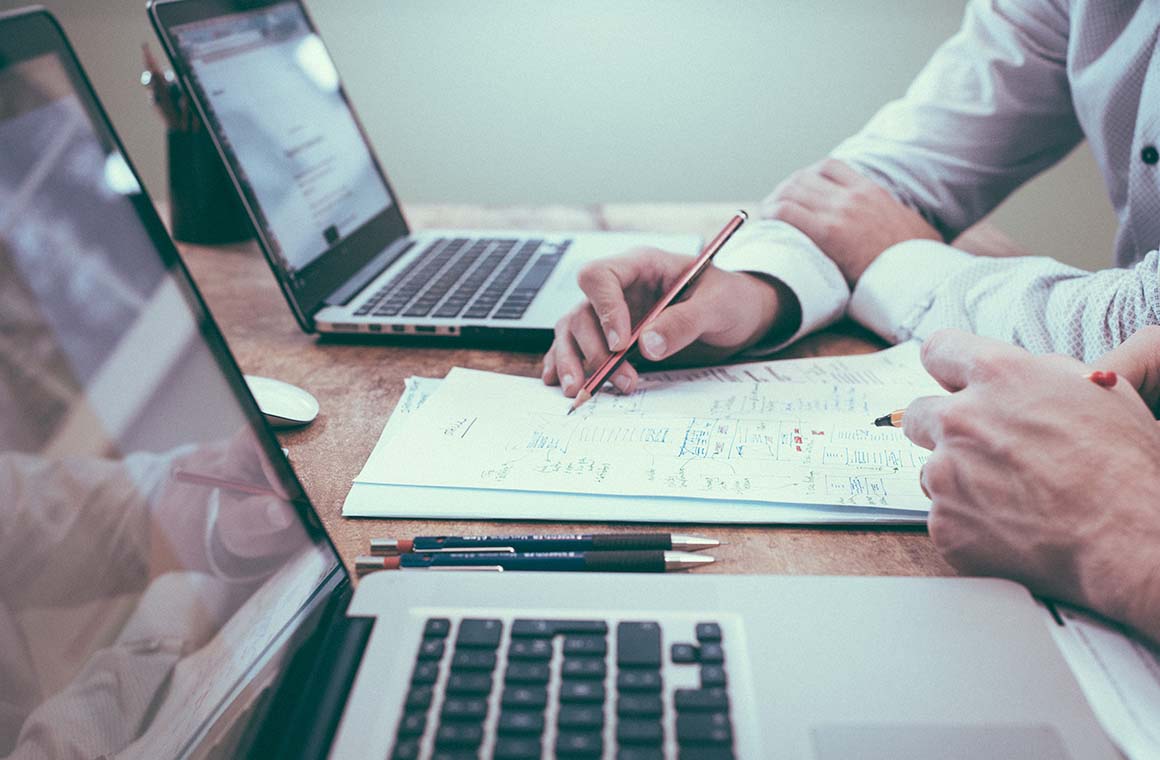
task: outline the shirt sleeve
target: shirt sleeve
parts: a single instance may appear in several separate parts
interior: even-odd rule
[[[1134,268],[1087,272],[1044,257],[994,258],[974,256],[935,241],[913,240],[890,247],[867,270],[854,289],[848,314],[890,342],[925,338],[938,329],[953,327],[1013,343],[1036,353],[1063,353],[1090,362],[1120,343],[1141,327],[1160,323],[1160,252],[1152,251]]]
[[[777,342],[765,341],[747,351],[746,356],[763,356],[777,351],[805,335],[828,326],[843,316],[850,296],[850,290],[836,264],[822,253],[809,237],[789,224],[772,220],[755,220],[738,233],[716,257],[715,265],[728,271],[742,271],[764,275],[781,281],[798,299],[801,309],[801,323],[789,338]]]
[[[1066,67],[1069,26],[1067,9],[1059,7],[1060,0],[971,0],[960,31],[939,48],[902,98],[883,107],[858,134],[839,145],[831,154],[888,188],[897,198],[920,214],[949,241],[989,212],[1018,186],[1064,157],[1084,137],[1072,105]]]

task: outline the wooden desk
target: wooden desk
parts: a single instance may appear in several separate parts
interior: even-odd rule
[[[454,365],[529,376],[539,375],[539,354],[321,341],[299,330],[260,252],[253,244],[219,248],[181,245],[184,256],[244,372],[286,380],[312,392],[321,403],[321,415],[310,427],[281,436],[292,463],[349,567],[357,555],[368,551],[370,537],[478,533],[567,532],[593,526],[535,523],[344,519],[340,510],[353,478],[363,465],[399,397],[407,375],[443,377]],[[942,575],[954,573],[937,554],[923,529],[810,529],[770,526],[652,526],[716,537],[726,543],[715,553],[719,561],[705,572],[819,574]],[[586,207],[540,207],[416,206],[406,208],[409,221],[416,228],[441,227],[644,230],[697,233],[709,238],[738,206],[726,204],[617,204]],[[870,334],[851,324],[843,324],[791,347],[785,357],[870,352],[882,346]],[[974,233],[978,249],[1009,253],[993,232]]]

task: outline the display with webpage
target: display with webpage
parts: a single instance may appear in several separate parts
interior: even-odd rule
[[[256,212],[271,249],[288,275],[294,275],[394,203],[341,90],[338,74],[324,46],[295,2],[287,2],[264,9],[177,26],[172,31],[208,112],[242,182],[258,205]]]

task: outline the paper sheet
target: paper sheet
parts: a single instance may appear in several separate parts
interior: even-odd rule
[[[456,369],[438,386],[409,387],[399,408],[409,410],[393,419],[356,482],[368,485],[593,495],[855,508],[888,508],[925,513],[928,503],[917,487],[917,470],[927,455],[895,430],[870,427],[873,417],[904,405],[917,396],[941,391],[918,366],[916,346],[906,345],[873,355],[761,363],[647,376],[637,392],[626,397],[602,393],[570,417],[559,391],[533,379]],[[366,489],[359,500],[366,509]]]

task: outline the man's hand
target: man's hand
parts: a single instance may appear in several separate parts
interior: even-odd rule
[[[1008,577],[1027,585],[1035,593],[1084,606],[1126,623],[1160,643],[1160,428],[1133,385],[1144,387],[1160,368],[1160,331],[1149,330],[1104,357],[1097,367],[1122,373],[1127,381],[1105,389],[1085,378],[1092,369],[1068,357],[1035,357],[1012,346],[958,331],[938,332],[923,345],[923,365],[953,395],[918,399],[908,407],[903,423],[906,435],[917,444],[933,450],[919,477],[933,503],[928,526],[933,543],[949,562],[963,573]]]
[[[895,244],[913,239],[942,240],[938,232],[913,210],[901,204],[885,189],[838,160],[827,159],[793,174],[776,188],[763,204],[763,216],[787,222],[808,236],[839,268],[852,287],[869,265],[885,250]]]
[[[569,312],[556,325],[554,342],[545,357],[542,376],[546,385],[560,384],[567,397],[574,397],[590,374],[612,353],[627,345],[633,328],[689,267],[694,258],[653,249],[639,249],[620,256],[592,262],[579,271],[579,283],[588,300]],[[642,357],[653,362],[677,356],[683,361],[707,361],[720,359],[751,346],[773,333],[790,335],[800,322],[800,308],[795,296],[779,282],[748,274],[732,273],[710,266],[695,283],[690,296],[664,310],[642,335],[638,347]],[[632,392],[639,378],[635,369],[625,362],[611,380],[622,393]]]

